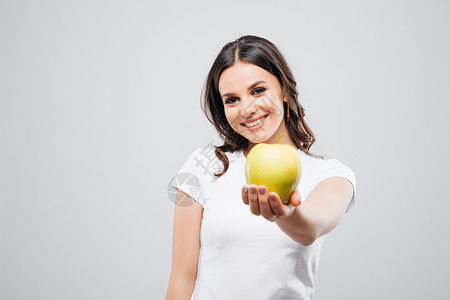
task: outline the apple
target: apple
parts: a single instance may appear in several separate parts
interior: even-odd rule
[[[245,173],[247,184],[265,185],[269,192],[276,192],[280,197],[283,204],[288,204],[290,199],[296,188],[301,178],[301,163],[299,155],[297,151],[293,146],[286,144],[278,144],[280,136],[276,144],[272,144],[260,143],[254,146],[248,154],[245,166]]]

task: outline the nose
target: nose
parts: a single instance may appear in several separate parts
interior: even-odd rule
[[[247,119],[253,116],[256,112],[256,105],[254,105],[254,99],[248,98],[241,102],[240,113],[241,117],[245,119]]]

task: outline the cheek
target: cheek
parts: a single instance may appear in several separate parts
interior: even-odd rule
[[[283,101],[278,99],[280,98],[279,97],[269,94],[263,98],[261,102],[263,103],[264,110],[268,111],[269,112],[274,113],[278,115],[283,116]]]
[[[232,109],[225,109],[225,115],[228,122],[233,129],[237,128],[238,123],[238,119],[239,115],[237,110],[230,108]]]

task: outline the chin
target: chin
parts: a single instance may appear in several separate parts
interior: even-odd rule
[[[262,132],[249,133],[251,132],[242,132],[241,135],[245,137],[249,142],[256,144],[265,142],[271,138],[271,136],[276,132],[270,133],[269,133],[265,131],[260,131]]]
[[[265,136],[267,135],[261,136],[259,137],[255,135],[249,136],[245,136],[249,141],[250,142],[254,144],[263,143],[267,141],[270,137]]]
[[[272,124],[272,123],[269,122],[264,125],[264,127],[259,130],[252,133],[253,132],[247,130],[243,130],[238,133],[244,137],[250,142],[254,144],[262,143],[266,142],[272,138],[276,133],[277,132],[280,125],[279,123],[277,127]],[[282,120],[280,120],[281,124]]]

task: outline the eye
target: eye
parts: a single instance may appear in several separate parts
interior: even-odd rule
[[[256,88],[253,92],[252,94],[255,95],[255,94],[259,94],[265,91],[266,89],[263,87],[258,87],[260,88]]]
[[[236,101],[238,99],[235,97],[231,97],[227,99],[226,99],[225,103],[228,104],[230,104]]]

